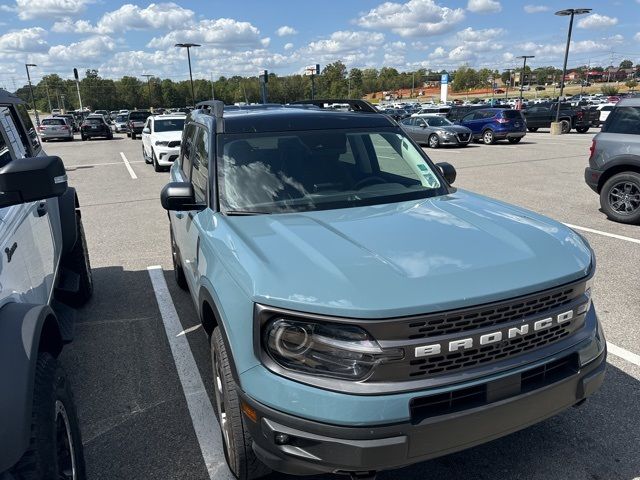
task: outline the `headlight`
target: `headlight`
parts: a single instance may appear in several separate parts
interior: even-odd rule
[[[169,142],[167,141],[156,141],[155,144],[157,146],[168,146]]]
[[[440,130],[442,131],[439,131],[440,134],[444,136],[449,136],[453,135],[453,133],[448,131]]]
[[[277,364],[287,369],[311,374],[351,380],[362,380],[370,374],[375,366],[381,363],[403,359],[402,349],[383,349],[366,331],[356,326],[319,323],[283,318],[277,318],[267,325],[263,333],[263,345],[269,355]]]

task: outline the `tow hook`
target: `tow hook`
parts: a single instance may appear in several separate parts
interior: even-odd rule
[[[375,480],[377,475],[377,471],[369,471],[367,472],[351,472],[349,473],[351,480]]]

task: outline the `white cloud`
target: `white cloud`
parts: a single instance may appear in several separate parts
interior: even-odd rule
[[[640,32],[638,32],[633,36],[635,37],[633,37],[636,42],[640,42]],[[640,0],[638,0],[638,3],[640,3]]]
[[[227,18],[222,18],[214,20],[209,19],[203,20],[185,29],[180,29],[174,30],[163,36],[154,38],[147,45],[148,48],[166,48],[174,46],[174,44],[188,42],[199,43],[211,47],[226,48],[230,50],[240,50],[245,47],[261,47],[262,45],[259,30],[249,22],[243,22]]]
[[[118,33],[129,30],[160,29],[174,29],[186,26],[192,22],[195,15],[193,11],[183,8],[174,3],[151,3],[147,8],[140,8],[138,5],[126,4],[114,11],[106,13],[97,23],[98,30],[102,33]]]
[[[43,28],[37,27],[32,27],[10,32],[0,36],[0,52],[5,53],[31,53],[46,52],[49,48],[47,43],[44,39],[46,32]]]
[[[493,28],[487,29],[475,30],[470,27],[468,27],[463,30],[459,31],[456,35],[459,40],[466,42],[482,42],[494,39],[504,34],[505,30],[501,28]]]
[[[270,37],[265,37],[260,40],[261,45],[266,48],[267,47],[270,45],[271,39]]]
[[[476,55],[471,50],[464,46],[458,46],[449,52],[448,57],[451,60],[459,62],[462,62],[470,60]]]
[[[276,32],[277,36],[281,37],[286,36],[295,35],[299,32],[292,27],[288,26],[282,26],[278,28]]]
[[[84,11],[87,5],[95,0],[40,0],[36,1],[30,0],[16,0],[13,6],[4,5],[0,6],[1,10],[16,12],[21,20],[27,20],[37,18],[57,18],[76,15]]]
[[[112,51],[116,48],[116,44],[113,39],[105,35],[96,35],[85,40],[67,45],[57,45],[50,48],[48,54],[49,60],[58,63],[63,62],[92,60],[103,57],[108,53]]]
[[[293,49],[294,45],[293,43],[286,43],[283,48],[288,51],[289,50]]]
[[[324,39],[310,43],[307,47],[310,53],[328,54],[332,54],[344,52],[351,52],[368,46],[372,47],[381,45],[384,41],[384,35],[380,33],[375,33],[359,31],[338,31],[331,34],[328,39]]]
[[[447,57],[447,53],[444,48],[440,46],[435,49],[429,56],[430,59],[440,59],[445,58]]]
[[[496,0],[468,0],[467,9],[470,11],[477,13],[489,13],[500,12],[502,9],[500,2]]]
[[[578,28],[589,29],[595,29],[606,28],[614,26],[618,23],[618,19],[614,17],[609,17],[604,15],[596,14],[592,14],[582,19],[578,23]]]
[[[542,5],[525,5],[524,7],[524,11],[529,14],[539,13],[549,11],[550,7]]]
[[[440,6],[433,0],[410,0],[405,3],[386,2],[374,8],[355,21],[360,27],[375,29],[386,29],[404,37],[437,35],[449,31],[465,17],[464,10],[460,8],[453,9]]]
[[[85,20],[78,20],[74,22],[71,18],[66,17],[59,21],[54,23],[52,27],[52,32],[63,33],[78,33],[82,34],[89,33],[97,33],[97,28],[92,25],[89,21]]]

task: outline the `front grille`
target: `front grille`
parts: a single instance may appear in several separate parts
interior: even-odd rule
[[[181,143],[181,141],[171,141],[168,143],[168,147],[172,147],[171,148],[175,147],[179,147]]]
[[[459,141],[464,142],[468,141],[470,135],[466,133],[461,133],[457,135]]]
[[[408,325],[408,339],[428,338],[464,332],[481,328],[505,324],[531,316],[545,313],[553,309],[558,308],[571,302],[576,296],[576,286],[557,290],[544,292],[535,296],[509,302],[505,302],[482,308],[475,308],[463,311],[454,311],[441,314],[423,321],[413,322]]]
[[[569,335],[573,329],[559,325],[521,337],[477,348],[435,356],[425,359],[417,359],[410,361],[411,367],[409,377],[418,377],[426,375],[435,375],[452,372],[465,368],[471,368],[483,364],[518,355],[557,341]]]

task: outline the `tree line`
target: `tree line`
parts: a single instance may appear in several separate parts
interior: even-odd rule
[[[89,106],[92,110],[101,109],[112,110],[156,107],[175,108],[193,104],[189,80],[178,81],[153,77],[147,81],[131,76],[124,76],[118,80],[102,78],[97,70],[87,70],[79,85],[83,106]],[[423,69],[401,72],[391,67],[361,69],[357,68],[348,69],[343,62],[337,61],[324,67],[319,75],[314,78],[316,98],[362,98],[365,94],[402,89],[415,89],[416,93],[426,85],[437,85],[444,70],[436,71]],[[194,79],[195,102],[216,98],[227,104],[240,102],[253,103],[261,101],[259,77],[220,77],[215,81]],[[42,111],[49,111],[53,108],[78,109],[79,105],[75,81],[61,78],[57,73],[45,76],[32,87],[37,108]],[[492,83],[513,83],[515,70],[502,72],[485,68],[477,70],[465,65],[449,73],[453,91],[461,92],[473,89],[490,89]],[[298,74],[281,76],[271,73],[268,80],[268,102],[284,103],[311,98],[312,78]],[[534,69],[527,67],[525,74],[525,84],[528,75],[535,74],[536,82],[542,84],[561,78],[561,71],[553,67],[541,67]],[[26,84],[15,92],[31,105],[30,88]],[[631,62],[625,60],[621,65],[625,67]],[[603,67],[594,67],[590,70],[597,70]]]

